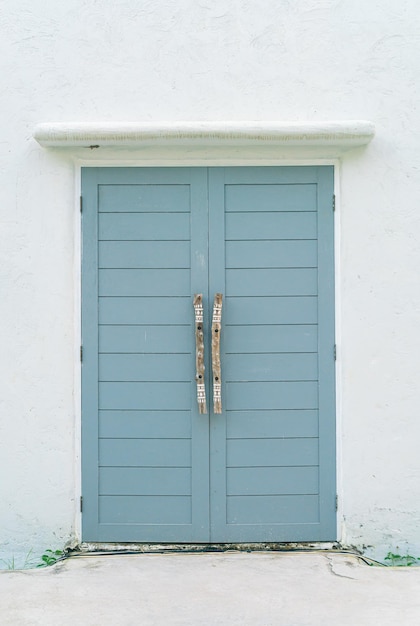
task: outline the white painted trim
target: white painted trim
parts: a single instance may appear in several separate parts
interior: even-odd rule
[[[90,153],[81,157],[79,153],[73,157],[73,161],[79,168],[98,167],[106,168],[109,167],[119,167],[123,168],[132,167],[140,167],[144,168],[153,167],[245,167],[272,166],[277,167],[284,166],[299,167],[304,166],[331,165],[335,166],[340,162],[338,158],[324,157],[326,158],[310,158],[306,156],[301,158],[264,158],[256,156],[254,158],[224,157],[213,158],[212,156],[204,157],[206,156],[194,157],[188,156],[176,158],[167,158],[154,155],[150,158],[149,155],[143,155],[140,159],[136,152],[136,158],[131,159],[125,158],[110,158],[108,154],[104,153],[100,154],[96,152],[90,159]],[[100,156],[104,158],[97,158]]]
[[[81,317],[82,309],[81,286],[82,254],[82,242],[80,202],[81,192],[81,168],[74,161],[74,178],[75,182],[74,193],[75,210],[74,215],[74,264],[73,268],[74,282],[74,336],[76,340],[74,347],[74,390],[73,394],[75,423],[74,428],[74,440],[75,450],[74,467],[75,483],[74,496],[75,500],[74,515],[74,536],[75,544],[79,544],[82,536],[82,514],[80,510],[80,506],[82,491],[82,439],[81,435],[82,421],[81,401],[82,397],[81,382],[81,371],[80,348],[82,344],[82,334]]]
[[[344,506],[343,463],[343,415],[342,411],[343,377],[341,352],[342,342],[342,310],[341,301],[342,279],[341,256],[342,252],[341,235],[341,161],[337,160],[334,164],[334,188],[335,202],[334,225],[334,283],[335,305],[335,335],[336,355],[335,370],[336,434],[336,494],[338,498],[338,504],[336,513],[337,533],[337,541],[343,543],[345,529]]]
[[[255,146],[310,147],[334,147],[338,153],[348,149],[363,146],[371,141],[375,132],[374,124],[370,121],[354,120],[310,122],[252,121],[196,122],[189,121],[169,122],[51,122],[37,124],[32,135],[41,146],[62,148],[67,147],[126,147],[164,146],[171,147],[189,146],[212,147]]]

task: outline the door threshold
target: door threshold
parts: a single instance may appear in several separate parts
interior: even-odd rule
[[[342,547],[340,543],[336,542],[274,543],[276,542],[258,543],[227,543],[195,544],[171,544],[149,543],[115,543],[83,542],[68,551],[70,555],[75,553],[86,554],[134,554],[191,553],[239,552],[265,552],[320,551],[350,552],[353,554],[360,554],[355,549],[349,550]]]

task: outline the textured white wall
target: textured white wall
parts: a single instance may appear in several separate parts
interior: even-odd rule
[[[391,548],[420,554],[419,353],[420,182],[419,117],[420,63],[420,10],[417,0],[301,0],[297,2],[286,0],[120,0],[57,2],[50,0],[4,0],[1,13],[0,70],[2,85],[0,100],[1,324],[0,461],[1,465],[0,558],[21,557],[32,547],[35,554],[48,547],[58,547],[77,536],[78,445],[77,356],[77,229],[73,156],[117,159],[119,152],[45,151],[30,137],[35,123],[52,121],[225,120],[288,120],[371,119],[377,126],[377,136],[369,147],[345,154],[340,167],[338,321],[338,369],[340,389],[340,509],[345,543],[369,548],[379,559]],[[145,155],[131,152],[133,162]]]

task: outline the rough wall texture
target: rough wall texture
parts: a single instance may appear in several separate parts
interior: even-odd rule
[[[340,176],[338,286],[338,336],[340,511],[344,543],[370,547],[378,558],[390,549],[420,553],[420,457],[418,453],[420,390],[418,371],[420,349],[418,268],[420,264],[420,152],[418,148],[420,71],[420,11],[417,0],[301,0],[265,0],[261,3],[248,0],[122,0],[56,2],[41,0],[4,1],[0,17],[1,133],[0,139],[1,241],[0,252],[1,298],[2,392],[0,396],[1,549],[5,558],[60,545],[77,538],[78,443],[76,358],[77,354],[77,272],[74,163],[70,152],[45,151],[31,139],[32,127],[41,121],[170,120],[273,120],[371,119],[377,125],[377,137],[367,149],[353,151],[343,158]]]

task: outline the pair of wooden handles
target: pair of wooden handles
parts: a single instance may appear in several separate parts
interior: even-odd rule
[[[204,316],[202,298],[202,294],[195,294],[193,300],[195,315],[196,360],[196,373],[197,395],[198,408],[200,414],[207,414],[207,405],[204,372],[205,372],[204,357],[204,334],[203,330]],[[215,414],[222,414],[221,385],[220,339],[221,329],[222,301],[223,297],[221,293],[216,293],[214,298],[212,324],[212,361],[213,383],[213,409]]]

